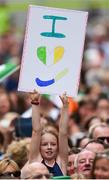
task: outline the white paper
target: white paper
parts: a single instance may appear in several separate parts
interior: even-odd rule
[[[33,92],[34,88],[43,94],[54,94],[61,95],[66,91],[68,96],[76,97],[77,96],[80,74],[81,66],[84,44],[85,35],[88,13],[88,12],[63,9],[34,6],[32,4],[29,8],[25,37],[21,67],[19,80],[18,91]]]

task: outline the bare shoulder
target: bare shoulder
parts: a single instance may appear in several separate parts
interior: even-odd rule
[[[42,162],[43,159],[40,153],[39,153],[37,157],[36,155],[36,159],[35,157],[31,162],[31,163],[34,162]]]

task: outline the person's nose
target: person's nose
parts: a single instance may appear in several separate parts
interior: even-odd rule
[[[51,149],[51,145],[52,144],[48,143],[48,149]]]
[[[90,165],[89,159],[86,159],[86,163],[84,164],[89,165]]]

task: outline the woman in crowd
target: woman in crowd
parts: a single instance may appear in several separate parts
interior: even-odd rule
[[[109,150],[104,151],[106,152],[98,153],[96,156],[93,164],[92,173],[92,178],[95,179],[109,179]]]
[[[49,172],[53,174],[53,176],[59,176],[66,175],[67,173],[67,168],[68,148],[68,140],[67,133],[68,135],[67,129],[68,129],[67,125],[68,115],[68,99],[65,93],[61,98],[63,105],[61,112],[61,116],[59,124],[59,133],[58,135],[57,131],[52,128],[46,128],[42,129],[40,121],[40,97],[41,97],[39,93],[35,91],[35,92],[31,94],[32,106],[32,127],[33,125],[32,138],[30,147],[30,151],[29,162],[41,162],[48,168]]]
[[[17,163],[10,159],[11,158],[6,158],[0,161],[0,180],[2,176],[2,180],[4,176],[4,179],[8,179],[5,177],[9,176],[11,180],[11,176],[13,179],[19,179],[20,177],[20,169],[17,164]]]

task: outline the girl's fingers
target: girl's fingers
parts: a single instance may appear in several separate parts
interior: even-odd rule
[[[61,96],[59,96],[63,104],[68,104],[68,100],[67,93],[65,91],[64,94]]]
[[[40,93],[36,90],[34,88],[34,91],[29,93],[30,95],[31,100],[35,100],[35,99],[39,100],[40,96]]]

